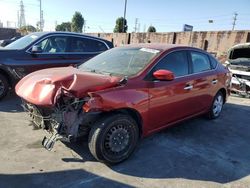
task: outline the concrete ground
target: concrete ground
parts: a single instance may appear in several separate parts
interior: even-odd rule
[[[141,141],[136,151],[127,161],[115,166],[107,166],[96,161],[90,154],[86,143],[68,144],[57,142],[53,150],[50,152],[42,148],[41,143],[44,133],[42,130],[34,130],[29,124],[28,118],[20,107],[20,102],[18,98],[14,96],[8,96],[6,99],[0,102],[0,188],[17,187],[90,187],[187,187],[230,187],[241,188],[250,187],[250,99],[246,99],[234,97],[230,97],[228,102],[224,107],[223,112],[220,118],[215,120],[210,121],[202,117],[187,121],[177,126],[153,135]]]

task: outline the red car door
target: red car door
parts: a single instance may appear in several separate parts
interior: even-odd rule
[[[169,124],[183,119],[201,112],[204,106],[204,105],[201,106],[202,101],[205,93],[208,92],[210,86],[206,79],[202,77],[198,77],[192,74],[192,68],[190,60],[188,60],[189,55],[187,51],[181,50],[183,51],[178,51],[172,52],[161,59],[153,69],[150,74],[157,70],[162,69],[168,70],[172,71],[175,75],[175,79],[171,81],[164,81],[154,80],[149,83],[149,119],[153,129],[160,128]]]
[[[212,103],[214,97],[219,88],[217,87],[218,83],[218,79],[217,75],[210,62],[208,55],[204,53],[197,51],[189,51],[192,70],[192,73],[191,78],[193,81],[193,94],[196,99],[196,102],[199,108],[197,108],[198,112],[208,109]]]

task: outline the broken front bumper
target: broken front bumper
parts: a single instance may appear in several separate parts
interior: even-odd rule
[[[241,74],[242,71],[237,71],[231,70],[232,74],[231,85],[231,92],[238,94],[242,96],[250,97],[250,72],[243,72],[245,73]]]
[[[66,141],[70,142],[70,137],[65,137],[64,135],[60,134],[62,125],[54,119],[53,119],[51,115],[49,115],[45,116],[44,113],[45,110],[37,107],[36,106],[31,104],[24,101],[23,102],[22,106],[24,109],[28,114],[31,119],[31,121],[36,128],[40,128],[45,130],[49,133],[49,137],[45,136],[44,137],[42,141],[42,145],[48,150],[51,150],[57,140]]]
[[[38,107],[32,104],[23,101],[23,107],[30,117],[32,122],[37,128],[41,128],[46,130],[49,134],[49,136],[45,136],[42,142],[42,144],[47,150],[51,150],[57,140],[68,142],[73,142],[79,137],[87,136],[89,132],[91,125],[98,119],[101,112],[90,112],[86,113],[80,108],[64,108],[60,110],[56,108],[52,109]]]
[[[237,94],[241,96],[248,97],[250,97],[250,70],[248,66],[238,65],[233,65],[229,64],[228,68],[232,75],[231,83],[231,87],[230,88],[231,92]]]

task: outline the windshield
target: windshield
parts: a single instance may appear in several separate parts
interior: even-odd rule
[[[150,62],[160,51],[158,50],[146,48],[128,48],[122,47],[124,48],[115,48],[107,51],[91,59],[83,64],[78,68],[81,70],[94,72],[101,73],[105,73],[113,75],[131,76],[135,75],[140,72],[143,68],[147,66]]]
[[[5,49],[15,49],[17,50],[22,49],[28,46],[29,45],[39,37],[43,35],[45,33],[34,33],[27,35],[9,44],[10,45],[5,46]]]
[[[237,48],[239,49],[235,49],[231,51],[230,55],[230,59],[246,58],[250,58],[250,48]]]

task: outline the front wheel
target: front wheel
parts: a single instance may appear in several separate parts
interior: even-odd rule
[[[220,116],[223,106],[224,102],[224,97],[221,91],[219,91],[214,98],[213,103],[210,109],[208,116],[210,119],[214,119]]]
[[[139,131],[137,123],[133,120],[130,116],[121,114],[113,114],[95,123],[91,130],[89,134],[89,147],[90,151],[95,158],[100,161],[106,163],[113,164],[121,162],[126,159],[131,155],[135,148],[137,144],[139,136]]]

